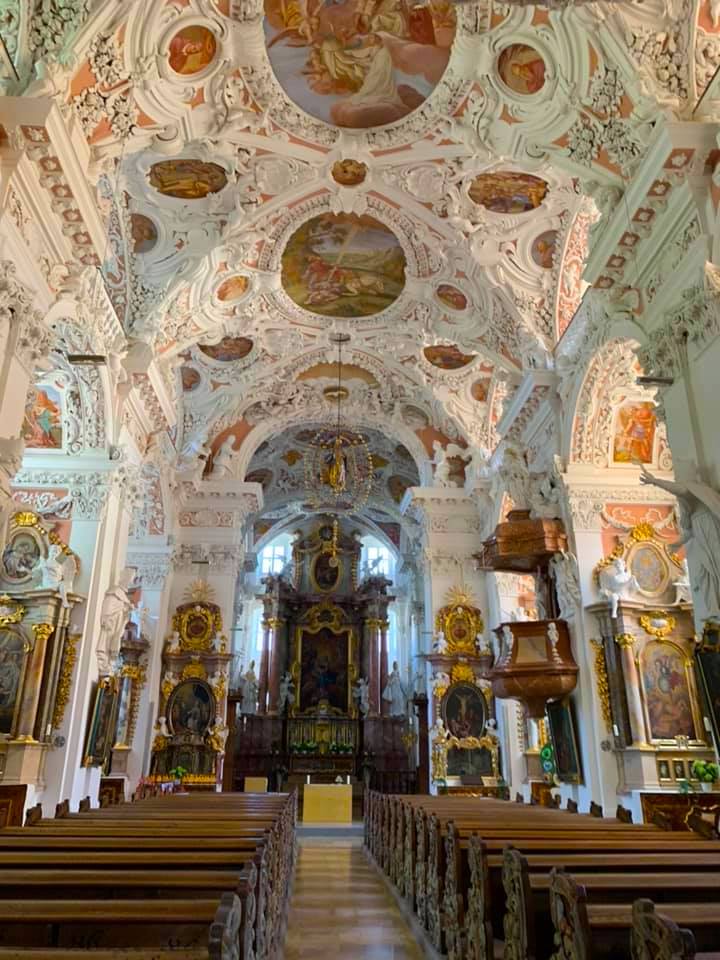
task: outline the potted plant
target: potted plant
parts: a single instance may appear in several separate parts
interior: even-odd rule
[[[711,791],[715,782],[720,776],[720,769],[717,764],[709,761],[695,760],[691,765],[691,773],[700,783],[701,789],[706,792]]]
[[[184,777],[189,771],[188,769],[180,765],[178,765],[169,771],[169,775],[172,777],[176,785],[180,786]]]

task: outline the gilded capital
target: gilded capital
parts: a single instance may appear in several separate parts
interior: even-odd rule
[[[36,642],[46,642],[55,629],[52,624],[44,623],[32,624],[32,630],[35,636]]]
[[[636,639],[632,634],[626,633],[622,633],[624,634],[619,634],[615,637],[615,641],[621,648],[630,647],[634,645]]]

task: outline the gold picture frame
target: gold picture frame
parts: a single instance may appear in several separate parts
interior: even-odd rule
[[[653,736],[654,725],[650,714],[646,678],[647,667],[646,662],[650,655],[657,652],[660,647],[670,647],[681,658],[687,691],[694,736],[688,738],[688,743],[693,746],[705,746],[706,742],[702,736],[704,729],[699,701],[699,696],[692,659],[679,643],[666,636],[648,640],[638,652],[635,659],[640,681],[639,686],[647,743],[654,746],[670,746],[676,744],[676,736],[686,736],[685,731],[679,729],[673,734],[666,737]],[[677,694],[673,694],[669,697],[676,705],[678,700]]]
[[[310,568],[310,576],[312,589],[320,593],[331,593],[335,591],[342,581],[343,575],[343,562],[340,556],[335,557],[337,564],[334,568],[329,567],[337,572],[334,582],[330,585],[323,585],[318,579],[317,567],[321,561],[329,563],[330,558],[327,551],[320,551],[313,559]]]
[[[15,625],[5,624],[0,627],[0,651],[2,651],[2,663],[0,667],[0,678],[3,682],[3,689],[8,691],[14,687],[12,704],[7,708],[0,706],[0,740],[15,738],[23,696],[27,664],[27,655],[32,646],[21,627]]]
[[[290,717],[297,717],[326,712],[330,715],[347,716],[353,719],[357,718],[358,709],[352,694],[358,674],[357,660],[358,640],[356,630],[352,625],[344,623],[344,615],[343,610],[327,600],[311,608],[307,613],[305,621],[296,626],[294,640],[294,654],[291,673],[297,693],[293,704],[290,709]],[[317,637],[323,630],[334,636],[346,638],[346,685],[345,709],[332,705],[328,696],[324,706],[322,699],[311,705],[304,705],[303,695],[305,687],[303,682],[304,636]]]

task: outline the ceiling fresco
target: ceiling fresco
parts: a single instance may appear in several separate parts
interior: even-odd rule
[[[143,0],[127,5],[107,1],[72,15],[73,56],[59,60],[45,77],[32,80],[34,93],[59,98],[86,142],[85,168],[109,240],[104,273],[108,295],[126,332],[158,358],[159,375],[175,398],[178,414],[172,438],[180,470],[235,429],[244,473],[268,470],[264,483],[270,501],[287,496],[300,452],[298,433],[328,416],[340,400],[346,420],[376,439],[383,460],[377,494],[391,524],[410,475],[391,445],[408,449],[415,471],[428,469],[434,439],[492,449],[503,439],[503,417],[528,371],[551,376],[555,350],[587,288],[582,276],[593,227],[621,205],[625,182],[653,143],[653,122],[663,111],[696,102],[711,74],[708,51],[720,36],[707,4],[688,28],[702,35],[705,52],[686,76],[678,76],[665,37],[680,37],[688,17],[660,0],[615,5],[585,4],[565,10],[490,2],[406,4],[400,0],[291,3],[270,0]],[[334,337],[340,331],[350,337],[342,354],[347,370],[338,389]],[[268,461],[276,436],[282,438],[281,467]],[[84,262],[94,262],[80,230],[75,238]],[[612,261],[601,281],[614,284]]]

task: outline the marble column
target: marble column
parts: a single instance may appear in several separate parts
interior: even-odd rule
[[[365,644],[368,660],[369,710],[368,715],[374,717],[380,715],[381,697],[380,684],[381,680],[380,657],[380,628],[382,621],[377,618],[370,618],[365,620]]]
[[[268,706],[268,700],[270,665],[271,650],[273,645],[275,627],[272,625],[276,622],[274,618],[263,619],[262,625],[263,629],[263,644],[258,673],[258,706],[257,710],[258,714],[266,714]]]
[[[635,639],[631,634],[625,633],[617,636],[615,640],[621,651],[621,658],[630,723],[633,746],[643,746],[647,744],[645,733],[645,723],[642,704],[640,697],[640,680],[634,654],[634,645]]]
[[[284,637],[285,621],[276,617],[270,621],[271,629],[271,638],[269,648],[268,687],[268,714],[278,715],[279,706],[280,684],[284,666],[285,656],[285,648]]]
[[[380,655],[379,678],[379,683],[381,712],[383,716],[389,715],[389,703],[382,698],[382,694],[386,687],[389,673],[388,654],[388,620],[381,620],[379,624]]]

